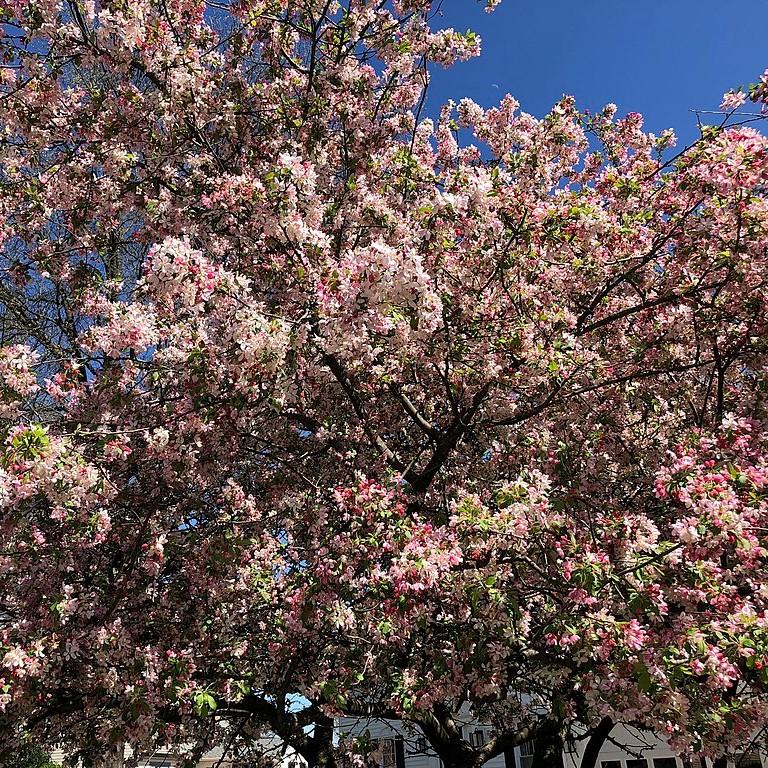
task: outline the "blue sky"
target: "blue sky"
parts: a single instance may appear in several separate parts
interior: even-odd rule
[[[612,101],[618,105],[620,114],[635,110],[645,116],[647,129],[657,132],[669,127],[675,129],[681,145],[689,143],[698,135],[693,109],[717,109],[725,89],[753,81],[768,67],[768,0],[504,0],[494,14],[486,14],[475,0],[442,0],[442,19],[435,19],[434,27],[472,28],[484,39],[482,57],[446,70],[434,68],[428,106],[433,115],[444,101],[469,96],[485,107],[495,104],[506,91],[521,101],[521,109],[541,117],[564,92],[574,95],[580,108],[595,110]]]

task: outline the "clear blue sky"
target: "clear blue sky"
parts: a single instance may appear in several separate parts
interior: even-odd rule
[[[657,132],[669,127],[675,129],[681,145],[697,138],[696,120],[690,109],[717,109],[725,89],[755,80],[768,65],[768,0],[504,0],[494,14],[486,14],[475,0],[442,0],[442,19],[435,20],[434,27],[472,28],[484,39],[481,57],[446,70],[434,67],[427,111],[433,116],[443,101],[469,96],[484,107],[493,106],[506,91],[521,101],[521,109],[541,117],[563,93],[574,95],[581,109],[597,110],[609,101],[618,104],[620,115],[633,110],[645,115],[647,129]]]

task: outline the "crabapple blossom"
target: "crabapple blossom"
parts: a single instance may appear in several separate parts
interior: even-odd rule
[[[681,753],[722,754],[768,723],[768,398],[768,138],[733,114],[675,155],[673,133],[649,134],[637,112],[621,116],[613,104],[590,116],[566,96],[539,120],[509,95],[487,110],[467,98],[427,119],[420,112],[431,69],[479,54],[477,35],[431,28],[431,1],[242,0],[225,6],[194,0],[3,0],[0,180],[0,541],[0,754],[13,751],[26,731],[91,765],[125,742],[138,754],[163,744],[183,750],[190,761],[217,742],[241,758],[269,728],[314,766],[362,765],[366,744],[333,739],[336,715],[400,718],[421,731],[449,768],[476,767],[523,741],[535,740],[538,766],[558,764],[569,731],[604,740],[613,722],[654,729]],[[496,732],[482,747],[469,743],[455,723],[467,706]],[[735,91],[723,100],[729,114],[742,103]],[[762,80],[749,97],[765,101]]]

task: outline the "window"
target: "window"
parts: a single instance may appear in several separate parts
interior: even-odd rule
[[[531,768],[533,763],[534,751],[534,743],[530,741],[520,744],[520,768]]]
[[[469,737],[469,742],[471,746],[476,747],[482,747],[485,742],[485,732],[481,729],[476,729],[470,732]]]
[[[653,758],[653,768],[677,768],[677,760],[673,757],[665,757],[661,758]]]
[[[397,763],[396,758],[396,752],[395,741],[392,739],[383,739],[379,741],[379,747],[380,759],[378,764],[383,768],[396,768]]]
[[[605,760],[601,762],[601,768],[621,768],[621,762],[618,760]]]
[[[648,760],[640,758],[642,759],[630,759],[626,761],[626,768],[648,768]]]

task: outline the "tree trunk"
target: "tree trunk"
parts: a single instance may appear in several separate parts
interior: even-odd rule
[[[548,719],[538,728],[534,742],[534,754],[531,768],[564,768],[564,758],[563,753],[565,741],[565,730],[563,722],[557,719]]]
[[[610,717],[605,717],[595,728],[591,734],[581,761],[581,768],[596,768],[600,752],[613,727],[613,722]]]
[[[464,759],[460,758],[447,760],[443,757],[442,760],[444,768],[481,768],[481,764],[476,761],[469,758]]]
[[[461,745],[447,756],[444,751],[441,757],[443,768],[482,768],[484,761],[479,757],[473,754],[471,750],[467,747],[466,743],[462,742]]]
[[[316,751],[312,762],[308,761],[309,768],[337,768],[337,763],[335,751],[333,743],[333,721],[329,718],[323,718],[314,724],[314,734],[312,740],[315,746]]]

